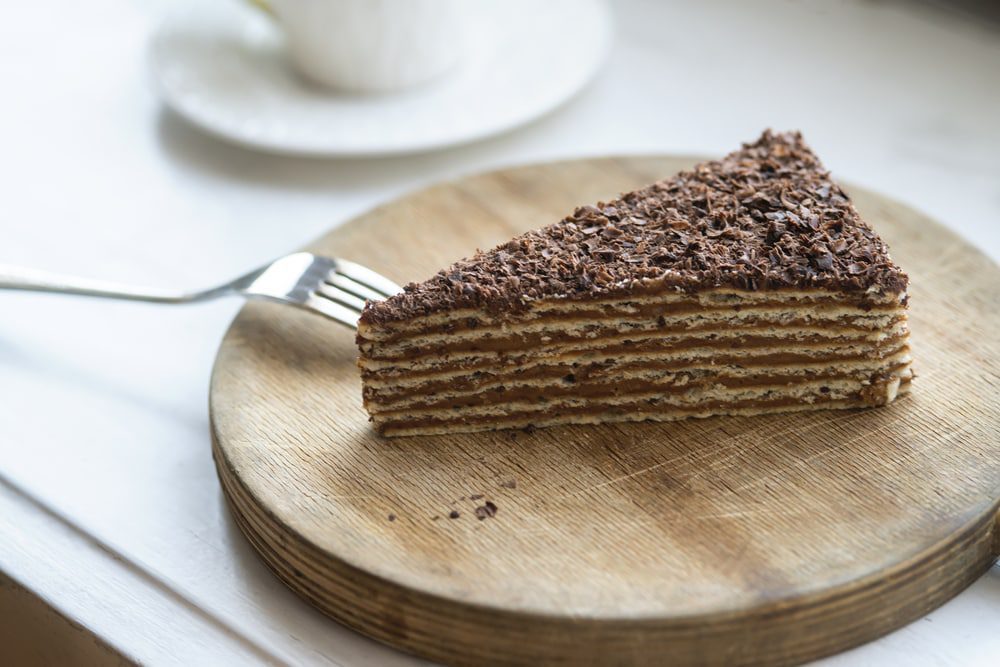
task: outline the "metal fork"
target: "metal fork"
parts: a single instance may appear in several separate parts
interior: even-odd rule
[[[291,305],[319,314],[351,328],[356,328],[358,319],[366,300],[380,300],[403,290],[398,285],[370,269],[349,261],[301,252],[288,255],[223,285],[202,291],[180,292],[149,288],[139,288],[108,282],[66,276],[22,268],[0,265],[0,289],[28,290],[171,304],[195,303],[226,296],[240,296],[250,299],[259,299]]]

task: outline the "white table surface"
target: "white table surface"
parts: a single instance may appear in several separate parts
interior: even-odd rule
[[[337,162],[267,156],[218,143],[163,110],[148,80],[145,57],[147,38],[170,3],[101,0],[78,3],[40,1],[9,3],[0,22],[0,201],[0,261],[138,283],[191,287],[217,282],[286,252],[379,202],[440,179],[509,164],[582,155],[672,152],[722,154],[766,127],[800,128],[837,176],[887,193],[937,217],[995,258],[1000,252],[1000,30],[895,2],[617,3],[617,42],[609,62],[592,86],[556,113],[514,133],[468,147],[412,157]],[[212,357],[239,303],[219,303],[180,309],[0,292],[0,569],[131,658],[156,665],[268,661],[305,664],[408,665],[417,661],[356,635],[321,616],[285,589],[259,562],[227,515],[210,456],[206,403]],[[828,665],[987,665],[1000,661],[1000,565],[942,608],[885,638],[827,660]]]

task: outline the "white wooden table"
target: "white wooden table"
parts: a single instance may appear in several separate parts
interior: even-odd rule
[[[144,61],[146,40],[168,3],[103,0],[75,3],[41,1],[10,3],[0,24],[0,229],[0,261],[138,283],[193,287],[220,281],[301,245],[328,228],[387,198],[437,180],[507,164],[571,156],[642,152],[723,153],[767,127],[800,128],[837,176],[888,193],[937,217],[993,256],[1000,256],[1000,31],[897,3],[656,3],[636,0],[617,4],[618,38],[610,62],[592,86],[560,111],[515,133],[465,148],[397,159],[324,161],[258,155],[211,140],[162,109],[149,83]],[[416,661],[339,627],[290,594],[259,562],[228,516],[210,459],[206,403],[209,374],[217,344],[240,304],[233,302],[177,309],[0,292],[0,572],[80,626],[74,632],[99,638],[129,658],[152,664],[274,661],[300,664],[407,665]],[[987,665],[1000,659],[1000,565],[953,601],[888,637],[828,660],[827,664]]]

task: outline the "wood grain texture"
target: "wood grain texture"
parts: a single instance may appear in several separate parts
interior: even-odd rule
[[[240,527],[268,565],[287,585],[328,614],[367,635],[414,653],[450,663],[792,664],[845,649],[884,634],[943,603],[977,578],[1000,552],[1000,269],[949,231],[911,209],[858,188],[848,188],[862,213],[889,242],[895,259],[911,274],[911,325],[917,378],[911,395],[883,409],[537,430],[393,439],[376,437],[362,408],[353,333],[288,308],[250,304],[237,317],[220,350],[210,391],[214,450],[222,486]],[[671,175],[694,162],[691,158],[648,157],[578,161],[510,169],[437,186],[372,211],[316,242],[311,250],[358,260],[400,282],[424,279],[453,260],[559,218],[577,206]],[[478,521],[473,511],[488,498],[498,506],[497,516]]]

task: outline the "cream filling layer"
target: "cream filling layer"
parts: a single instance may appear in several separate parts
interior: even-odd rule
[[[905,293],[883,294],[875,290],[862,294],[813,290],[777,290],[745,291],[723,288],[689,293],[681,291],[665,291],[651,294],[593,300],[547,299],[531,302],[525,312],[516,314],[516,319],[524,321],[549,315],[588,309],[603,309],[608,315],[623,316],[637,313],[646,305],[693,305],[707,308],[775,302],[780,302],[784,307],[829,306],[847,309],[852,312],[865,312],[855,304],[861,298],[877,307],[901,307],[906,297]],[[422,328],[475,319],[482,326],[501,326],[512,319],[508,312],[498,317],[475,308],[461,308],[396,322],[389,322],[373,326],[365,322],[360,323],[358,333],[362,338],[373,340],[388,338],[401,332],[418,331]]]
[[[771,322],[748,322],[736,316],[722,320],[690,321],[683,328],[646,321],[640,324],[620,321],[605,322],[566,329],[553,328],[534,330],[512,327],[496,338],[488,334],[478,336],[418,337],[390,344],[364,343],[360,345],[364,361],[372,359],[396,359],[415,360],[423,356],[445,353],[455,353],[493,347],[544,349],[572,349],[580,343],[592,347],[605,342],[613,343],[661,340],[667,343],[701,337],[712,340],[745,336],[765,336],[777,339],[799,339],[809,336],[827,338],[837,338],[878,342],[907,333],[907,321],[903,318],[885,326],[862,329],[840,326],[835,323],[808,325],[788,325]]]
[[[851,399],[869,383],[865,381],[832,378],[816,381],[748,387],[732,388],[719,384],[696,388],[682,393],[639,392],[617,396],[603,396],[598,399],[567,396],[547,401],[541,396],[533,400],[512,401],[486,405],[421,409],[412,407],[400,410],[387,410],[372,414],[376,422],[393,419],[416,420],[427,418],[461,419],[471,417],[502,417],[511,413],[542,413],[564,409],[585,408],[594,405],[605,407],[626,406],[642,402],[658,406],[692,407],[705,402],[733,403],[743,401],[778,400],[792,400],[808,404],[814,403],[819,398],[826,400]],[[908,369],[894,376],[902,380],[911,377]]]
[[[805,382],[844,381],[850,380],[860,385],[881,374],[892,374],[909,377],[908,360],[901,363],[885,363],[861,366],[852,370],[829,367],[822,373],[804,371],[800,369],[759,369],[755,372],[729,373],[711,370],[689,371],[626,371],[586,380],[569,382],[562,378],[536,378],[522,381],[508,377],[480,383],[465,389],[450,389],[442,386],[433,392],[412,387],[401,391],[377,392],[365,392],[365,407],[372,412],[436,406],[443,403],[500,403],[520,394],[529,393],[550,399],[556,396],[576,394],[594,400],[602,396],[621,394],[621,385],[638,385],[647,390],[677,392],[688,386],[699,386],[710,383],[728,386],[737,385],[753,386],[776,385],[789,386]],[[566,374],[572,376],[572,369],[565,369]]]
[[[784,353],[795,354],[804,357],[826,355],[842,357],[853,356],[882,356],[889,351],[878,344],[864,340],[805,342],[776,338],[773,343],[753,346],[739,345],[739,339],[746,333],[734,331],[715,339],[688,336],[692,341],[703,340],[704,344],[688,346],[674,350],[669,345],[685,340],[683,337],[640,340],[634,340],[615,349],[606,350],[589,340],[564,344],[542,346],[526,350],[467,352],[424,356],[412,359],[399,359],[383,360],[362,358],[357,362],[363,371],[380,371],[388,375],[437,370],[442,366],[465,365],[479,367],[490,364],[512,366],[555,360],[565,363],[582,360],[591,361],[597,358],[616,359],[633,354],[642,354],[651,359],[701,359],[722,353],[730,355],[737,353],[748,358]],[[907,334],[901,333],[898,343],[889,338],[886,342],[892,351],[906,343]],[[644,342],[655,346],[638,349]],[[719,343],[730,342],[728,347]]]
[[[841,371],[848,373],[876,372],[883,367],[892,367],[910,363],[911,356],[906,346],[894,353],[874,360],[864,358],[804,363],[767,365],[763,367],[715,363],[716,359],[693,360],[682,367],[655,368],[659,360],[647,356],[611,363],[600,361],[567,364],[542,362],[514,367],[484,367],[474,372],[461,368],[443,371],[429,375],[383,379],[377,376],[366,379],[365,386],[375,390],[426,391],[430,389],[459,385],[463,383],[475,383],[479,386],[490,387],[504,384],[516,386],[522,377],[535,373],[545,373],[548,379],[561,378],[570,373],[578,373],[589,379],[615,379],[620,373],[641,370],[643,376],[653,378],[684,374],[714,374],[723,377],[745,377],[766,372],[774,372],[791,375],[826,374]]]
[[[404,422],[374,420],[383,434],[391,436],[407,436],[477,432],[534,427],[547,427],[551,426],[633,422],[645,421],[668,422],[691,418],[705,418],[724,415],[731,416],[754,416],[809,411],[817,409],[847,409],[864,407],[869,404],[860,399],[850,399],[811,404],[802,403],[787,405],[779,404],[768,406],[691,409],[666,408],[656,412],[633,413],[613,411],[597,411],[593,413],[549,416],[537,415],[526,417],[501,418],[477,423],[450,422],[445,424],[420,425],[408,425]],[[909,392],[909,383],[898,387],[898,396]]]

